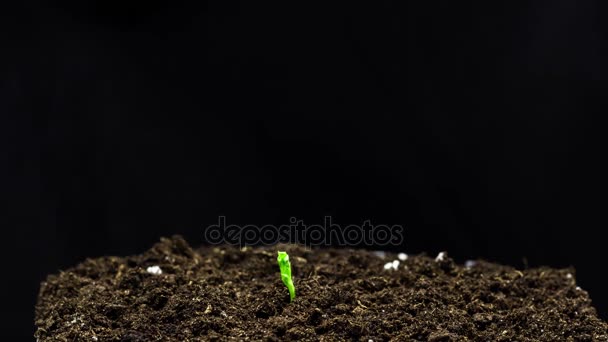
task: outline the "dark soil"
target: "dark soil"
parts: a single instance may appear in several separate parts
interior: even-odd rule
[[[419,255],[401,262],[397,270],[384,270],[384,264],[398,258],[388,252],[385,257],[363,250],[330,249],[312,250],[297,246],[280,246],[289,252],[297,294],[293,303],[289,303],[289,294],[281,281],[276,259],[277,246],[261,248],[211,247],[193,250],[180,237],[163,240],[141,256],[93,258],[57,275],[52,275],[42,284],[36,311],[37,338],[41,341],[146,341],[259,340],[463,341],[608,341],[608,325],[597,317],[587,293],[576,286],[572,269],[559,270],[544,268],[519,271],[513,268],[482,262],[468,268],[457,265],[450,258],[440,261]],[[159,265],[163,273],[158,275],[147,273],[147,267]]]

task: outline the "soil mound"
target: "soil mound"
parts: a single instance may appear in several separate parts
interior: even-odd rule
[[[90,259],[57,275],[51,275],[41,286],[36,312],[37,338],[41,341],[163,341],[252,340],[469,341],[608,341],[608,325],[598,318],[587,293],[576,286],[573,270],[541,268],[520,271],[513,268],[480,261],[466,267],[455,264],[451,259],[420,256],[401,257],[387,252],[384,256],[369,251],[342,249],[310,249],[292,245],[240,248],[228,246],[193,249],[180,237],[165,238],[142,255]],[[290,304],[288,291],[282,284],[276,259],[278,248],[289,253],[297,296]]]

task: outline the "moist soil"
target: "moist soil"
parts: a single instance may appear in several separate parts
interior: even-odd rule
[[[90,259],[57,275],[52,275],[42,283],[36,308],[36,336],[39,341],[192,341],[223,340],[424,341],[608,341],[608,325],[598,318],[587,293],[576,286],[573,269],[560,270],[545,268],[521,270],[480,261],[469,267],[457,265],[450,257],[438,260],[424,256],[411,256],[395,269],[385,269],[384,264],[398,259],[396,254],[344,249],[313,249],[292,245],[241,248],[228,246],[193,249],[179,236],[164,239],[142,255]],[[289,252],[297,297],[290,304],[288,291],[281,282],[276,257],[278,248]],[[162,275],[147,271],[151,266],[160,266]]]

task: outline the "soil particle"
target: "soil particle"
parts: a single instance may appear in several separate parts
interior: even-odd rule
[[[181,237],[165,238],[142,255],[90,259],[68,270],[50,276],[42,283],[36,308],[36,336],[39,341],[215,341],[231,340],[418,341],[608,341],[608,325],[598,318],[587,293],[577,289],[574,270],[540,268],[520,271],[513,268],[479,261],[460,267],[444,253],[440,259],[411,255],[406,258],[388,252],[381,254],[362,250],[334,249],[313,250],[293,245],[241,249],[233,246],[191,248]],[[288,291],[281,282],[276,261],[277,249],[286,250],[291,257],[297,298],[290,304]],[[384,264],[399,259],[398,267],[385,269]]]

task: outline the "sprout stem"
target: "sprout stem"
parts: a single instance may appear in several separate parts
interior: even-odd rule
[[[287,252],[278,251],[278,256],[277,260],[280,268],[281,278],[285,286],[288,288],[290,296],[290,301],[293,301],[295,297],[295,288],[293,284],[291,273],[291,266]]]

